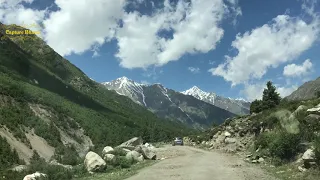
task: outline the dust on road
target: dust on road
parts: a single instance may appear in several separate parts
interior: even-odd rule
[[[138,174],[127,179],[128,180],[259,180],[277,180],[257,166],[246,163],[237,157],[218,152],[211,152],[186,146],[166,146],[157,150],[157,153],[160,158],[164,157],[167,158],[154,165],[141,170]]]

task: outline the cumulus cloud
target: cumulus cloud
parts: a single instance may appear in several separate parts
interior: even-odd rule
[[[55,0],[56,5],[61,9],[51,13],[49,18],[44,21],[45,27],[45,39],[49,45],[62,55],[68,55],[72,53],[81,53],[89,49],[95,45],[101,45],[112,38],[113,38],[115,30],[118,26],[118,21],[122,17],[124,12],[123,8],[125,4],[125,0],[93,0],[89,1],[83,0]]]
[[[232,47],[238,51],[237,55],[233,57],[227,56],[226,58],[226,62],[219,65],[215,68],[208,70],[214,75],[223,77],[225,80],[231,82],[233,86],[238,84],[245,83],[249,80],[256,79],[261,79],[265,75],[269,68],[275,68],[284,63],[292,61],[312,46],[313,43],[317,40],[320,30],[320,21],[319,17],[315,16],[312,21],[308,23],[299,17],[295,18],[287,15],[279,15],[273,19],[271,23],[262,26],[247,32],[242,35],[238,34],[232,43]]]
[[[310,59],[308,59],[304,61],[303,64],[299,65],[295,64],[290,64],[285,66],[283,71],[283,75],[289,77],[298,77],[306,75],[312,70],[312,65],[313,67],[312,61],[311,63]]]
[[[123,27],[118,31],[116,36],[118,41],[119,51],[116,55],[119,59],[121,66],[127,68],[146,68],[152,65],[161,66],[171,61],[177,60],[186,53],[205,53],[214,49],[223,36],[223,29],[219,26],[225,14],[229,14],[233,12],[232,7],[237,5],[232,3],[228,8],[222,0],[193,0],[189,3],[185,1],[180,0],[174,5],[169,2],[169,0],[165,0],[163,9],[157,10],[152,16],[142,15],[137,12],[128,13],[124,15],[123,22]],[[171,38],[160,36],[161,32],[165,34],[173,34]]]
[[[200,68],[196,67],[188,67],[188,70],[191,72],[195,74],[200,72]]]
[[[46,10],[36,10],[28,8],[26,8],[21,4],[22,2],[31,4],[34,0],[0,0],[0,21],[5,24],[14,24],[27,27],[32,30],[41,31],[40,26],[38,26],[40,23],[44,18],[46,14]],[[36,26],[32,25],[36,23]]]

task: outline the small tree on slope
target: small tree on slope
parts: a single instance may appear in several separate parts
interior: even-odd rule
[[[251,103],[250,109],[250,113],[258,113],[264,110],[269,109],[275,107],[280,104],[281,98],[279,94],[276,90],[276,88],[272,83],[271,81],[268,81],[266,85],[268,87],[264,89],[263,93],[262,100],[256,100]]]

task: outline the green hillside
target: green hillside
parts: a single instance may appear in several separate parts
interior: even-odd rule
[[[113,146],[121,143],[135,136],[142,136],[144,140],[150,142],[167,140],[175,136],[181,136],[191,131],[181,124],[157,118],[154,114],[133,102],[128,98],[107,90],[99,84],[89,79],[84,73],[54,51],[40,39],[35,37],[33,38],[17,40],[16,38],[9,39],[2,38],[0,45],[0,118],[1,128],[6,128],[17,138],[22,142],[31,146],[25,134],[28,130],[33,129],[35,134],[43,138],[53,147],[61,147],[62,143],[58,129],[67,131],[71,129],[83,129],[86,135],[90,137],[96,149],[109,145]],[[54,113],[49,123],[34,114],[30,108],[30,104],[37,104],[42,106]],[[3,36],[3,30],[16,27],[3,25],[0,36]],[[76,140],[81,142],[81,138],[74,134],[71,134]],[[12,164],[18,161],[14,159]]]

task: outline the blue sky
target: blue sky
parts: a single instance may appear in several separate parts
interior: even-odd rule
[[[42,38],[54,49],[79,68],[91,78],[98,82],[106,82],[124,76],[136,81],[146,83],[160,83],[167,87],[178,91],[182,91],[197,86],[204,91],[213,92],[223,96],[236,98],[241,97],[251,100],[259,97],[266,81],[271,80],[276,84],[282,96],[288,95],[304,82],[320,77],[319,51],[320,15],[320,4],[313,0],[206,0],[196,1],[171,0],[159,1],[135,0],[128,1],[122,0],[94,0],[90,1],[78,0],[65,1],[61,0],[0,0],[0,21],[9,24],[14,23],[18,24],[35,22],[44,24]]]

